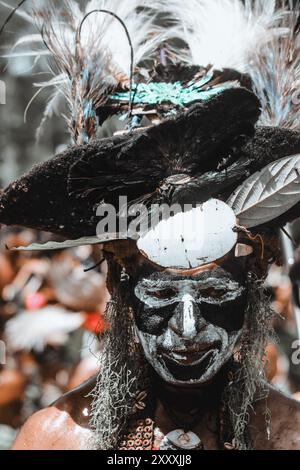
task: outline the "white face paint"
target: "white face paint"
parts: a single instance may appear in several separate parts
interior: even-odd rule
[[[173,342],[170,330],[168,329],[165,334],[163,340],[163,347],[166,349],[170,349],[172,346]]]
[[[183,309],[183,329],[182,336],[187,339],[191,339],[195,337],[197,333],[196,328],[196,319],[194,315],[193,300],[194,302],[193,298],[190,294],[186,294],[182,297]]]
[[[142,278],[135,288],[135,295],[140,300],[135,310],[135,317],[137,328],[137,333],[146,358],[156,372],[167,382],[171,384],[182,384],[194,386],[208,383],[232,356],[240,336],[244,318],[244,287],[233,279],[229,273],[216,268],[213,274],[209,272],[200,274],[193,278],[177,278],[165,273],[155,273],[147,279]]]

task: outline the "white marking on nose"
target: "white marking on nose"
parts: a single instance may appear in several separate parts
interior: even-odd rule
[[[185,337],[191,338],[195,337],[197,332],[196,329],[196,325],[194,313],[193,301],[194,301],[193,297],[189,294],[185,294],[182,298],[183,306],[183,332]]]

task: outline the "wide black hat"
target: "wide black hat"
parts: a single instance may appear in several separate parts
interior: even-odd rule
[[[254,93],[242,88],[233,88],[224,91],[206,102],[193,105],[189,110],[163,122],[159,125],[102,140],[96,140],[86,145],[72,147],[47,162],[36,165],[30,172],[13,183],[0,194],[0,223],[10,225],[19,225],[51,232],[73,239],[95,235],[97,222],[96,208],[102,202],[118,205],[118,196],[127,196],[129,203],[150,196],[154,201],[158,198],[172,198],[167,202],[198,203],[216,197],[225,200],[244,181],[252,174],[281,158],[300,153],[300,132],[276,128],[255,127],[260,114],[260,104]],[[186,175],[189,179],[183,179],[183,183],[175,186],[173,191],[163,191],[168,183],[172,186],[172,176]],[[281,217],[281,224],[286,221],[287,216]],[[297,215],[297,207],[292,216]]]

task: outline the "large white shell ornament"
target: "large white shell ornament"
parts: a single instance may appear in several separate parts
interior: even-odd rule
[[[194,269],[213,262],[220,259],[230,252],[237,242],[237,233],[233,230],[237,224],[236,216],[231,208],[225,203],[219,200],[212,199],[186,212],[180,212],[173,216],[161,221],[138,240],[137,245],[140,251],[147,259],[160,266],[165,268],[186,270],[189,269]]]
[[[194,433],[190,431],[186,432],[180,429],[171,432],[166,435],[160,445],[160,450],[181,450],[179,449],[188,450],[197,450],[203,449],[202,443],[199,437]]]

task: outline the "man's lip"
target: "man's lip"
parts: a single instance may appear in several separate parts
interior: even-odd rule
[[[213,353],[218,350],[215,345],[208,349],[200,351],[195,352],[195,350],[168,351],[160,351],[163,358],[169,361],[175,365],[182,366],[196,366],[202,363],[207,357]]]

